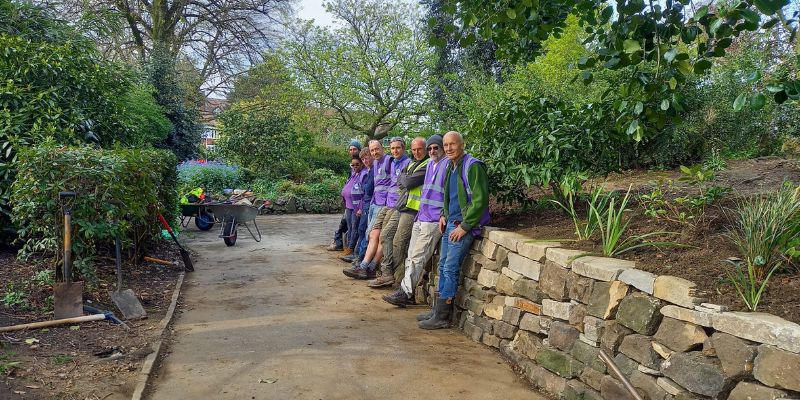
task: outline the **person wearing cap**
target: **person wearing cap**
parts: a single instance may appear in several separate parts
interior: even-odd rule
[[[388,222],[381,232],[380,241],[382,248],[381,271],[383,272],[381,276],[369,282],[367,286],[375,288],[390,286],[401,280],[404,274],[404,264],[412,231],[413,222],[416,216],[419,206],[419,196],[424,179],[427,165],[429,161],[425,147],[425,138],[417,137],[411,141],[411,149],[413,160],[398,174],[396,192],[398,197],[392,214]]]
[[[357,240],[351,241],[353,248],[353,253],[349,255],[340,257],[343,261],[354,263],[354,267],[360,264],[367,246],[368,239],[366,235],[374,189],[374,173],[372,167],[374,161],[369,148],[363,148],[360,153],[359,156],[363,163],[366,174],[363,184],[364,195],[362,199],[362,208],[356,211],[357,223]]]
[[[332,241],[326,249],[329,251],[343,251],[344,249],[343,255],[351,254],[348,250],[344,248],[344,238],[348,229],[346,215],[346,207],[338,228],[335,232]],[[349,142],[348,148],[349,158],[351,159],[358,156],[362,146],[358,140],[354,139]],[[348,180],[352,177],[353,173],[352,168]]]
[[[438,296],[434,297],[432,313],[422,315],[417,319],[427,318],[419,322],[419,328],[428,330],[448,328],[459,281],[459,276],[461,265],[469,250],[475,236],[480,235],[480,228],[490,222],[488,180],[486,168],[483,162],[466,153],[463,138],[459,132],[451,131],[444,135],[443,142],[446,155],[449,161],[447,165],[444,186],[443,206],[439,222],[439,229],[443,233],[440,246]]]
[[[383,300],[399,307],[415,304],[414,297],[414,292],[424,267],[430,259],[442,234],[439,229],[439,221],[444,199],[444,181],[448,159],[443,156],[443,144],[441,135],[436,134],[431,136],[425,143],[429,158],[422,186],[418,188],[420,193],[416,200],[412,193],[409,197],[409,202],[416,201],[418,210],[412,228],[407,257],[404,261],[404,272],[400,286],[394,293],[383,296]]]

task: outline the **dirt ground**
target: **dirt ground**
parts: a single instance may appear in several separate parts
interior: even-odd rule
[[[18,363],[17,367],[0,377],[0,399],[129,399],[134,389],[135,380],[144,358],[150,353],[150,344],[160,333],[158,325],[170,303],[176,280],[183,266],[169,267],[147,264],[137,266],[123,264],[124,286],[134,290],[148,314],[148,319],[127,322],[129,331],[105,321],[100,321],[43,329],[0,334],[0,367],[5,363]],[[50,267],[41,265],[45,261],[18,262],[11,251],[2,251],[0,257],[0,297],[4,297],[13,283],[17,290],[24,288],[28,305],[11,309],[0,307],[0,327],[52,319],[51,303],[52,285],[33,283],[36,272]],[[98,285],[85,285],[84,302],[102,310],[109,310],[122,317],[111,300],[108,291],[115,288],[116,280],[113,259],[101,258],[98,262]],[[174,246],[165,243],[150,254],[154,256],[179,262]]]
[[[677,179],[681,175],[679,171],[633,171],[610,175],[606,180],[593,182],[610,190],[626,190],[632,185],[631,221],[630,232],[636,234],[658,231],[678,232],[678,235],[662,239],[694,246],[686,248],[667,247],[659,248],[645,248],[622,254],[620,258],[635,260],[638,268],[660,275],[678,276],[695,282],[708,300],[714,303],[728,305],[737,310],[746,310],[732,284],[728,283],[726,271],[732,267],[726,260],[740,255],[728,236],[730,224],[725,210],[735,207],[737,199],[777,190],[785,180],[800,184],[800,169],[797,162],[773,157],[764,157],[751,160],[728,161],[728,169],[718,172],[711,185],[730,188],[731,192],[722,200],[706,208],[705,221],[694,226],[647,217],[637,205],[637,196],[652,190],[651,182],[661,179]],[[559,210],[547,204],[533,210],[523,211],[497,207],[492,224],[524,233],[536,239],[566,239],[563,245],[592,252],[599,251],[598,240],[574,242],[574,224]],[[800,322],[800,281],[796,265],[775,274],[758,307],[758,311],[771,313],[794,322]],[[687,193],[690,189],[680,185],[671,197]],[[585,215],[585,210],[579,210],[579,215]]]
[[[265,239],[258,244],[241,231],[236,246],[228,249],[212,232],[196,232],[192,245],[198,252],[195,272],[187,276],[183,308],[173,327],[172,342],[154,380],[149,399],[329,399],[497,399],[501,392],[504,399],[543,399],[512,371],[496,352],[470,341],[460,333],[452,330],[423,331],[416,327],[415,315],[425,308],[396,309],[379,298],[387,292],[370,289],[362,282],[348,279],[340,273],[345,264],[323,249],[339,222],[339,215],[278,215],[259,217],[259,223]]]

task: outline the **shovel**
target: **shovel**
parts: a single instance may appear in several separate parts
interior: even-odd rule
[[[76,196],[75,192],[59,192],[59,199],[62,205],[64,216],[64,261],[63,270],[64,282],[56,284],[54,288],[54,311],[55,319],[63,319],[83,316],[82,292],[83,288],[83,282],[72,282],[72,266],[71,233],[72,229],[71,222],[71,214],[72,204]]]
[[[114,303],[121,312],[126,320],[141,319],[146,317],[146,312],[136,296],[131,289],[122,290],[121,250],[121,245],[119,237],[115,237],[116,263],[117,287],[116,291],[110,291],[109,293]]]

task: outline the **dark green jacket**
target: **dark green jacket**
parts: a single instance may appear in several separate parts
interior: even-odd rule
[[[450,180],[454,173],[456,174],[459,204],[463,220],[460,225],[464,230],[469,231],[480,223],[480,220],[489,205],[488,177],[483,163],[474,163],[467,173],[467,177],[472,193],[472,202],[467,204],[467,196],[461,173],[464,157],[457,161],[454,171],[452,167],[452,162],[448,163],[447,173],[444,186],[445,191],[444,202],[444,206],[442,210],[442,215],[446,217],[448,215],[450,194],[449,195]]]

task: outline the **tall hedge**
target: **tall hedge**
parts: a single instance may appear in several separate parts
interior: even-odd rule
[[[177,218],[176,170],[177,160],[171,151],[151,149],[118,149],[108,150],[91,147],[63,147],[50,142],[38,147],[24,149],[19,152],[17,177],[11,188],[12,219],[17,228],[22,246],[19,254],[23,258],[35,253],[53,256],[58,260],[62,246],[63,219],[58,197],[60,191],[73,191],[78,194],[73,207],[73,251],[77,269],[87,279],[93,279],[94,269],[91,262],[101,249],[111,248],[115,235],[119,235],[127,247],[134,243],[137,255],[145,252],[150,241],[160,231],[155,214],[160,211],[169,221]]]

